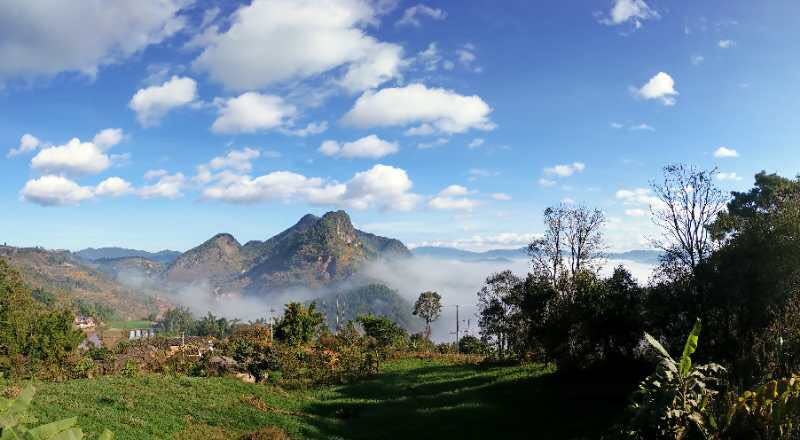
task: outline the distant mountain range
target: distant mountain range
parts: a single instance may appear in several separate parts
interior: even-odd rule
[[[507,261],[519,259],[528,259],[527,248],[487,250],[489,251],[477,252],[447,247],[417,247],[412,250],[413,255],[441,259],[447,259],[471,262],[494,261]],[[613,260],[627,260],[645,264],[657,264],[662,253],[656,250],[634,250],[630,251],[613,253],[608,253],[607,258]]]
[[[170,250],[164,250],[157,252],[150,252],[139,250],[116,247],[104,247],[100,248],[88,248],[75,252],[75,255],[84,260],[92,262],[103,259],[119,259],[124,258],[137,257],[165,264],[169,264],[181,255],[181,252]]]

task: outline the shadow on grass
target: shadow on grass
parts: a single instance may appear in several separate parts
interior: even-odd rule
[[[550,373],[542,367],[516,367],[483,369],[475,366],[431,366],[384,374],[376,379],[339,388],[336,397],[312,405],[307,411],[328,421],[321,429],[331,435],[349,439],[394,439],[497,438],[578,439],[598,438],[618,420],[630,394],[640,377],[635,374],[608,374],[602,370],[575,374]]]

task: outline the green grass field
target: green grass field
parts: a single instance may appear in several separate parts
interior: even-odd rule
[[[434,361],[408,359],[389,363],[379,377],[355,384],[304,391],[289,391],[272,386],[246,384],[233,379],[217,378],[178,378],[152,375],[133,378],[113,377],[42,384],[34,402],[34,414],[43,422],[76,415],[85,431],[98,432],[107,427],[117,433],[117,439],[177,438],[208,439],[234,438],[265,426],[278,426],[295,438],[322,439],[386,439],[593,438],[608,428],[618,414],[630,389],[628,385],[602,384],[577,378],[567,379],[540,365],[483,368],[469,365],[448,365]]]

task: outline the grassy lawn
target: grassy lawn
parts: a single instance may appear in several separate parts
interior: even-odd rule
[[[233,438],[265,426],[279,426],[295,438],[323,439],[338,438],[350,439],[501,438],[595,438],[612,424],[630,390],[630,384],[601,383],[589,377],[565,378],[540,365],[483,368],[463,365],[447,365],[434,361],[409,359],[389,363],[380,377],[355,384],[304,391],[288,391],[271,386],[246,384],[232,379],[216,378],[205,379],[146,376],[136,378],[108,377],[92,380],[77,380],[59,384],[43,384],[34,402],[35,414],[43,422],[77,415],[85,431],[98,432],[106,427],[116,432],[118,439],[172,438],[215,439]]]

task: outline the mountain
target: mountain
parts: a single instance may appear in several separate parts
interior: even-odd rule
[[[357,271],[367,261],[385,258],[411,257],[410,251],[399,241],[371,234],[355,229],[347,213],[343,211],[334,211],[319,217],[310,214],[303,217],[293,226],[265,241],[251,241],[241,245],[231,234],[219,234],[199,246],[184,253],[168,266],[163,275],[164,280],[175,283],[194,283],[207,280],[217,293],[238,292],[263,295],[276,290],[293,287],[316,288],[347,279]]]
[[[73,254],[86,261],[95,261],[103,259],[116,259],[134,257],[143,258],[164,264],[169,264],[182,254],[178,251],[164,250],[157,252],[150,252],[139,250],[116,247],[104,247],[102,248],[87,248],[76,252]]]
[[[413,249],[414,256],[422,256],[431,258],[456,260],[469,262],[492,261],[498,261],[522,259],[528,259],[527,248],[505,249],[500,249],[481,252],[476,252],[447,247],[434,247],[420,247]],[[632,250],[624,252],[609,253],[605,256],[611,260],[627,260],[645,264],[657,264],[663,252],[656,250]]]
[[[239,273],[246,267],[241,245],[232,235],[225,233],[216,235],[202,244],[182,254],[166,268],[163,277],[167,281],[175,283],[190,283],[200,280],[206,280],[214,284],[219,284],[223,283],[233,276]]]
[[[114,310],[120,318],[140,319],[164,306],[157,298],[157,292],[145,292],[125,287],[106,274],[89,266],[80,259],[68,251],[55,251],[38,248],[19,248],[7,246],[0,246],[0,258],[4,258],[9,264],[20,272],[26,284],[33,289],[40,290],[53,295],[60,303],[70,306],[78,302],[86,304],[97,303]]]
[[[103,258],[92,261],[86,265],[94,268],[99,271],[116,280],[128,284],[141,284],[146,282],[152,284],[157,280],[166,267],[164,263],[143,257],[133,256],[128,257],[112,258]]]

